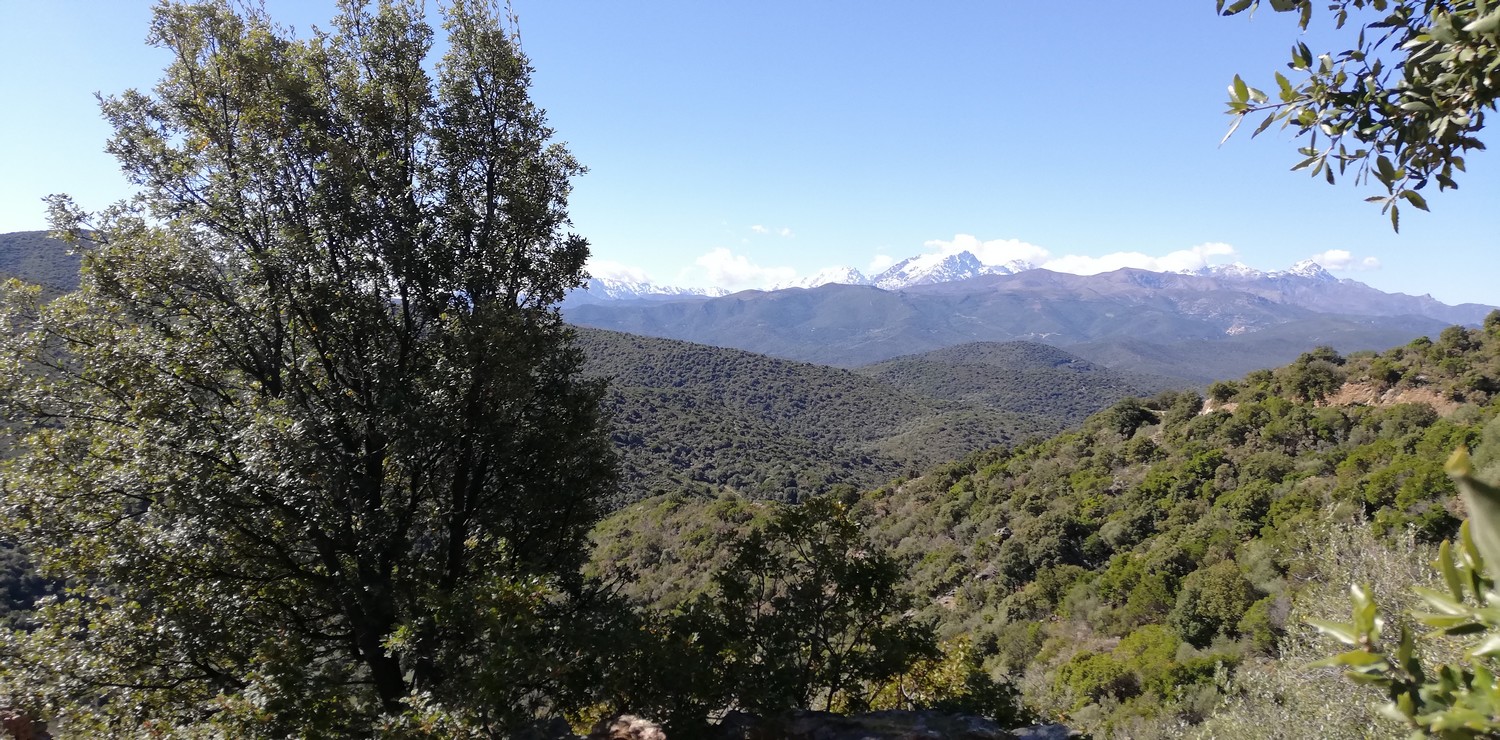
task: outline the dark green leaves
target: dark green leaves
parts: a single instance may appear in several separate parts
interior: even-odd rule
[[[558,144],[528,96],[530,66],[510,41],[498,3],[463,0],[445,4],[450,36],[442,64],[427,59],[433,37],[418,2],[344,3],[330,30],[298,40],[253,6],[213,1],[158,5],[150,36],[172,59],[156,87],[104,99],[101,107],[114,132],[109,148],[141,191],[135,199],[90,215],[60,197],[51,212],[84,256],[81,289],[44,305],[26,293],[7,294],[0,337],[0,413],[27,425],[16,456],[3,462],[0,521],[46,573],[66,574],[74,588],[49,606],[1,670],[89,736],[92,720],[232,736],[365,736],[413,697],[476,721],[490,733],[592,700],[575,688],[578,630],[560,628],[564,615],[583,623],[578,572],[590,527],[613,483],[613,459],[599,422],[599,384],[578,379],[580,359],[552,302],[580,281],[588,244],[566,230],[569,180],[582,170]]]
[[[1308,142],[1302,160],[1294,169],[1310,168],[1310,174],[1335,183],[1334,163],[1340,176],[1352,166],[1356,184],[1376,178],[1387,194],[1366,199],[1380,204],[1399,231],[1399,200],[1421,210],[1428,210],[1425,198],[1417,192],[1434,179],[1441,189],[1455,188],[1454,170],[1463,171],[1462,153],[1485,147],[1478,137],[1486,111],[1494,110],[1497,92],[1491,76],[1500,63],[1500,11],[1486,3],[1435,3],[1412,0],[1339,0],[1329,6],[1338,28],[1353,19],[1359,32],[1346,50],[1315,56],[1305,43],[1295,43],[1287,67],[1305,76],[1297,81],[1276,72],[1277,102],[1255,100],[1252,89],[1237,77],[1230,87],[1229,113],[1237,118],[1229,129],[1232,134],[1244,116],[1263,113],[1268,117],[1255,129],[1256,135],[1278,120]],[[1279,0],[1269,3],[1276,12],[1299,11],[1301,27],[1307,28],[1313,10],[1311,1]],[[1225,16],[1257,8],[1260,0],[1216,5]]]

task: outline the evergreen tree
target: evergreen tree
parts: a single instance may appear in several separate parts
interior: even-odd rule
[[[565,643],[580,633],[558,626],[577,612],[585,537],[613,483],[613,458],[599,422],[600,387],[576,376],[581,359],[554,304],[582,281],[587,242],[566,231],[569,179],[582,171],[528,99],[529,69],[493,2],[445,2],[447,51],[431,75],[424,66],[434,35],[417,0],[345,1],[330,28],[299,39],[257,10],[212,0],[158,6],[148,41],[173,55],[158,86],[101,101],[114,133],[107,147],[139,190],[135,198],[93,215],[56,196],[52,218],[84,256],[81,288],[49,303],[16,282],[4,290],[0,407],[13,425],[17,455],[3,465],[3,522],[47,575],[68,578],[72,590],[37,610],[29,629],[0,646],[0,699],[60,711],[73,729],[214,723],[268,736],[368,733],[402,713],[446,716],[490,734],[580,702],[569,667],[590,652]]]

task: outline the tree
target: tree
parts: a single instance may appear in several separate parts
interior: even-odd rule
[[[1456,173],[1465,171],[1464,153],[1485,147],[1478,137],[1500,91],[1500,7],[1485,0],[1329,0],[1335,26],[1342,30],[1352,19],[1359,32],[1345,51],[1317,55],[1304,43],[1293,44],[1289,66],[1300,80],[1275,73],[1275,98],[1246,84],[1237,74],[1230,88],[1229,113],[1236,118],[1230,133],[1247,117],[1266,114],[1255,131],[1257,135],[1278,120],[1308,142],[1295,169],[1307,169],[1333,183],[1353,166],[1356,183],[1376,179],[1387,192],[1367,199],[1381,204],[1399,231],[1399,200],[1426,211],[1426,200],[1419,192],[1434,180],[1440,190],[1457,188]],[[1269,0],[1276,12],[1298,12],[1300,27],[1309,28],[1313,14],[1313,0]],[[1230,16],[1261,7],[1260,0],[1216,0],[1219,13]]]
[[[705,703],[711,710],[730,706],[767,714],[802,708],[861,711],[885,685],[921,660],[939,657],[931,627],[911,617],[912,598],[899,587],[903,577],[898,562],[866,541],[856,517],[845,503],[827,495],[782,508],[771,522],[737,544],[734,559],[714,576],[714,592],[699,599],[676,620],[675,632],[693,637],[708,667],[698,673],[717,685],[703,693],[714,694]]]
[[[173,55],[158,86],[101,100],[114,134],[107,147],[140,191],[133,199],[92,215],[56,196],[51,215],[84,256],[81,288],[49,303],[16,282],[6,286],[0,409],[20,426],[17,457],[3,463],[3,520],[46,575],[68,578],[68,594],[36,610],[36,630],[7,640],[0,689],[37,708],[62,707],[74,728],[244,722],[232,735],[365,734],[411,706],[443,710],[490,734],[579,702],[573,667],[586,652],[566,643],[586,595],[578,574],[598,502],[613,486],[613,458],[599,419],[600,387],[577,376],[581,359],[554,304],[582,279],[588,243],[566,231],[569,179],[582,171],[527,97],[530,69],[492,1],[452,0],[444,10],[448,49],[432,76],[423,67],[434,37],[417,0],[342,3],[331,29],[298,39],[258,11],[212,0],[158,5],[148,40]]]

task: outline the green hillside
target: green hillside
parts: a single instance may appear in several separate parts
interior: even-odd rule
[[[1333,649],[1307,634],[1303,617],[1347,614],[1346,583],[1372,581],[1384,603],[1398,603],[1437,541],[1455,534],[1462,512],[1441,463],[1455,447],[1479,443],[1483,426],[1500,413],[1500,316],[1497,312],[1478,331],[1455,327],[1378,355],[1311,351],[1286,367],[1211,387],[1208,397],[1169,391],[1143,403],[1128,400],[1090,418],[1080,429],[1012,449],[996,447],[856,497],[873,539],[906,563],[908,581],[945,637],[967,638],[984,654],[988,669],[1018,685],[1030,709],[1102,736],[1359,737],[1375,721],[1365,707],[1379,697],[1348,694],[1336,676],[1311,673],[1305,664]],[[631,593],[669,605],[684,598],[736,531],[759,516],[751,503],[673,498],[639,503],[599,525],[596,571],[634,574]],[[1335,729],[1257,726],[1249,717],[1325,723]],[[1394,735],[1400,728],[1377,726],[1376,735]],[[1283,695],[1272,703],[1258,692]]]
[[[1124,396],[1144,394],[1155,387],[1088,364],[1056,350],[1026,346],[1015,352],[1002,345],[950,351],[954,359],[972,351],[989,354],[985,378],[967,378],[968,387],[984,390],[969,395],[945,391],[972,368],[966,364],[911,358],[897,374],[875,368],[857,372],[773,358],[748,352],[584,328],[578,331],[579,344],[588,358],[585,373],[610,380],[608,403],[614,422],[614,438],[624,463],[625,501],[670,491],[735,492],[751,497],[793,500],[844,484],[866,489],[901,474],[960,457],[972,450],[1056,432]],[[1088,384],[1091,378],[1100,381],[1083,396],[1063,399],[1056,392]]]
[[[77,287],[80,258],[75,254],[70,254],[65,243],[49,237],[47,231],[0,233],[0,279],[16,277],[59,293],[71,291]]]
[[[964,402],[1057,418],[1072,424],[1128,395],[1146,395],[1185,384],[1165,377],[1119,373],[1048,345],[1032,342],[977,342],[899,358],[858,368],[856,372],[884,381],[904,391],[937,399]]]

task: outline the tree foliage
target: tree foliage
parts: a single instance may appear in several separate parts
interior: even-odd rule
[[[219,1],[158,6],[148,40],[173,58],[156,88],[102,99],[102,110],[115,132],[107,147],[140,191],[134,199],[93,214],[55,197],[52,217],[84,256],[80,290],[47,303],[18,282],[6,286],[0,408],[15,425],[17,456],[3,464],[3,521],[45,574],[68,577],[71,590],[37,609],[35,629],[9,639],[3,679],[18,700],[73,713],[73,727],[242,723],[236,733],[279,736],[365,733],[379,715],[403,712],[411,699],[452,708],[489,733],[572,703],[577,631],[556,628],[577,616],[585,536],[612,484],[612,459],[598,419],[599,384],[578,379],[581,360],[553,304],[580,281],[588,244],[566,231],[569,178],[581,171],[528,99],[529,66],[504,28],[502,9],[482,0],[446,4],[447,51],[431,76],[423,65],[434,39],[418,2],[344,3],[329,29],[298,39],[258,11]]]
[[[937,657],[930,628],[912,619],[910,595],[902,589],[899,563],[866,541],[859,522],[844,502],[825,495],[782,510],[763,528],[754,530],[735,546],[734,560],[716,575],[712,592],[687,609],[678,628],[698,634],[718,663],[713,672],[723,688],[725,704],[768,714],[805,707],[864,710],[882,683],[902,674],[919,659]]]
[[[1292,77],[1276,72],[1271,95],[1251,86],[1237,75],[1230,86],[1228,109],[1237,126],[1247,117],[1261,117],[1256,135],[1278,121],[1305,141],[1296,169],[1307,169],[1331,183],[1351,170],[1358,184],[1374,179],[1387,193],[1368,198],[1389,212],[1393,227],[1399,230],[1399,201],[1427,211],[1423,189],[1435,181],[1439,190],[1456,188],[1458,174],[1466,169],[1465,153],[1485,147],[1479,136],[1500,92],[1500,9],[1486,0],[1332,0],[1328,5],[1335,27],[1358,29],[1346,50],[1316,54],[1303,41],[1293,45],[1289,65]],[[1273,11],[1299,13],[1299,26],[1306,30],[1313,21],[1315,0],[1269,0]],[[1216,0],[1219,13],[1233,15],[1261,7],[1261,0]]]

